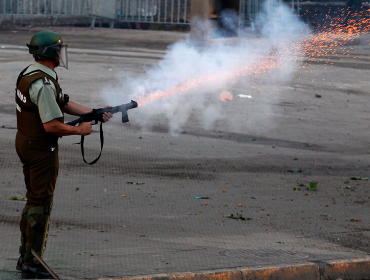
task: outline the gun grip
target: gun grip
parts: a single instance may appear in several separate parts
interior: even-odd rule
[[[130,122],[129,121],[127,111],[125,112],[126,113],[122,112],[122,123]]]

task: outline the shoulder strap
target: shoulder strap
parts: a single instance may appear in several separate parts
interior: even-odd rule
[[[29,83],[31,84],[32,83],[38,79],[42,78],[44,84],[50,84],[50,81],[48,80],[51,80],[55,86],[58,92],[60,91],[60,87],[58,82],[58,78],[57,76],[55,80],[53,77],[46,73],[41,70],[35,70],[28,73],[24,75],[24,73],[27,68],[20,73],[20,74],[17,81],[17,84],[16,88],[18,88],[20,83],[21,79],[24,78],[30,79]]]
[[[17,98],[17,94],[15,96],[15,101],[22,110],[33,113],[37,113],[38,111],[38,109],[36,108],[30,108],[25,106],[19,102]],[[17,93],[17,91],[19,84],[21,80],[24,75],[23,75],[26,71],[31,65],[30,65],[26,67],[26,68],[22,70],[17,79],[15,91]],[[27,74],[31,74],[39,71],[37,70],[33,71]]]
[[[28,66],[24,69],[22,71],[19,75],[17,79],[16,86],[16,91],[17,89],[21,79],[22,78],[24,73],[31,65]],[[33,70],[31,73],[34,72]]]
[[[46,73],[40,70],[35,70],[28,73],[24,75],[24,72],[28,69],[28,65],[19,75],[17,80],[16,89],[16,93],[19,88],[19,85],[22,78],[26,77],[30,79],[29,84],[27,82],[25,85],[21,85],[21,89],[23,87],[23,90],[27,90],[24,87],[25,86],[29,87],[28,86],[35,81],[41,78],[42,78],[44,84],[50,84],[49,78],[52,82],[53,82],[58,92],[60,91],[60,87],[57,81],[57,79],[55,79]],[[32,108],[25,106],[20,102],[19,102],[17,98],[17,93],[15,96],[15,100],[19,107],[23,110],[32,113],[38,113],[38,108]]]

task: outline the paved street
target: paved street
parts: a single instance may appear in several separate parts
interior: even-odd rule
[[[158,112],[150,127],[141,128],[145,111],[154,109],[148,105],[129,111],[130,123],[122,124],[117,113],[113,121],[104,125],[105,141],[102,157],[97,164],[90,166],[83,163],[77,136],[61,138],[59,142],[60,169],[51,217],[51,227],[44,259],[62,279],[128,278],[138,276],[223,270],[290,264],[320,263],[332,260],[367,258],[370,252],[369,212],[370,182],[361,177],[370,177],[369,123],[370,119],[369,97],[370,48],[366,42],[344,46],[346,55],[325,56],[318,60],[304,58],[289,83],[263,82],[251,85],[241,78],[228,85],[227,90],[233,94],[233,100],[220,103],[227,117],[206,130],[197,116],[201,113],[195,109],[178,134],[170,133],[171,122]],[[57,69],[63,93],[68,93],[73,101],[95,109],[107,105],[102,94],[107,86],[119,85],[119,79],[144,76],[146,68],[156,65],[166,54],[168,45],[187,38],[187,33],[173,32],[67,28],[55,28],[69,45],[69,70]],[[20,71],[33,61],[25,46],[37,29],[0,30],[0,237],[0,279],[19,279],[19,273],[15,269],[20,242],[18,224],[24,201],[10,200],[11,196],[25,196],[21,165],[14,148],[16,121],[14,98],[15,81]],[[95,132],[85,142],[85,155],[90,161],[99,154],[99,127],[94,126]],[[307,190],[311,182],[318,182],[316,191]],[[251,95],[250,100],[236,95]]]

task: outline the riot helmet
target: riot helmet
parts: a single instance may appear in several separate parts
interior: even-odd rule
[[[35,34],[31,39],[30,44],[26,44],[29,49],[29,53],[34,55],[36,58],[40,58],[40,60],[49,60],[58,62],[56,66],[60,66],[68,69],[67,45],[63,43],[61,36],[56,33],[52,31],[40,31]]]

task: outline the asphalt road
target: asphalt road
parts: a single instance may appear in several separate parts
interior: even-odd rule
[[[261,83],[256,87],[247,87],[239,79],[227,89],[236,97],[222,106],[234,124],[220,122],[207,131],[196,117],[190,117],[178,135],[169,134],[169,120],[159,117],[151,128],[144,130],[134,124],[146,107],[129,111],[132,122],[120,125],[119,117],[104,126],[105,144],[102,157],[96,165],[90,166],[82,162],[77,136],[60,139],[60,171],[55,194],[48,244],[44,260],[64,279],[81,279],[114,278],[238,268],[367,257],[370,252],[369,213],[370,183],[366,180],[351,180],[351,177],[370,177],[369,121],[370,117],[369,101],[370,48],[368,43],[344,46],[348,55],[304,60],[289,83]],[[68,93],[73,101],[95,108],[105,105],[100,93],[106,85],[117,83],[117,72],[126,77],[144,75],[145,68],[155,65],[164,57],[168,45],[188,36],[184,33],[96,29],[56,28],[69,44],[70,70],[58,70],[63,93]],[[24,202],[11,200],[9,196],[25,196],[22,169],[14,148],[16,129],[14,86],[18,73],[32,61],[25,46],[36,29],[0,30],[0,173],[0,279],[19,279],[15,267],[18,256],[19,238],[18,221]],[[85,143],[87,157],[91,160],[99,151],[99,133],[94,133]],[[306,189],[312,181],[318,182],[316,192]],[[249,94],[253,97],[248,103],[237,94]],[[231,214],[247,218],[240,220],[224,217]],[[277,92],[273,99],[260,92]]]

